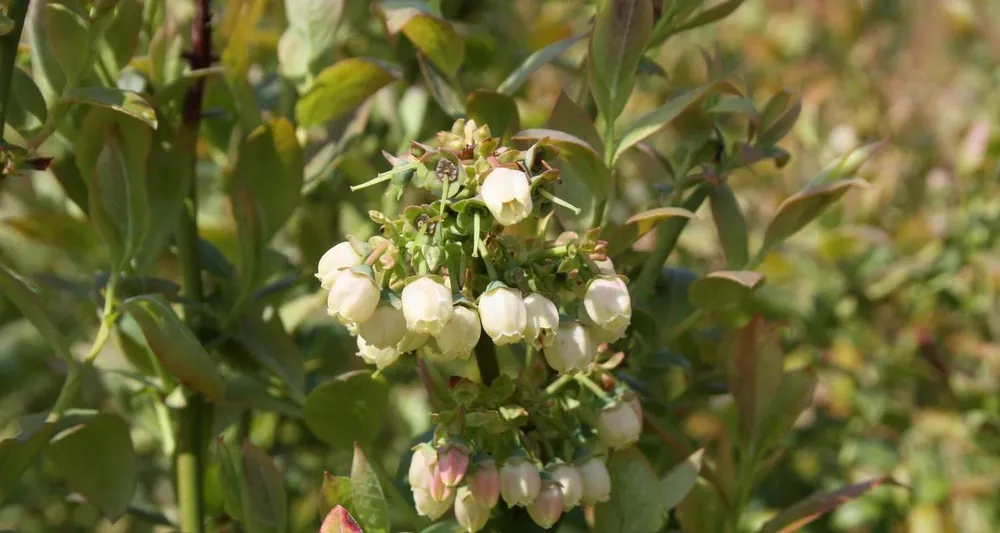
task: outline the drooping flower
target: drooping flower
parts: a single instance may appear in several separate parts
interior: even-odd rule
[[[420,516],[425,516],[431,520],[436,520],[445,514],[451,508],[454,501],[454,491],[449,490],[449,497],[443,499],[439,501],[434,499],[427,490],[421,489],[414,489],[412,490],[416,510]]]
[[[469,488],[464,486],[459,488],[456,494],[454,505],[454,509],[456,520],[461,527],[468,533],[474,533],[480,531],[486,524],[489,518],[490,512],[490,508],[483,505],[473,496]]]
[[[480,193],[485,204],[495,219],[503,226],[509,226],[522,221],[531,214],[533,206],[529,181],[525,173],[519,170],[498,167],[489,172],[480,188]]]
[[[585,506],[607,501],[610,497],[611,485],[610,474],[604,462],[599,457],[591,457],[581,464],[578,469],[583,483],[583,488],[581,501]]]
[[[611,342],[622,337],[630,323],[632,312],[631,299],[626,285],[618,276],[600,276],[593,279],[589,284],[583,300],[583,306],[588,318],[595,326],[603,331],[605,338],[600,340]]]
[[[433,472],[427,490],[430,497],[436,501],[443,501],[453,499],[454,495],[454,488],[445,484],[440,474],[440,464],[435,464],[432,468]]]
[[[502,467],[500,473],[500,489],[501,495],[508,506],[526,506],[533,502],[538,495],[541,485],[541,478],[538,468],[524,457],[515,456],[508,459]]]
[[[336,279],[331,286],[327,301],[327,311],[329,315],[335,317],[343,323],[362,323],[369,319],[378,305],[380,296],[380,291],[369,271],[364,271],[365,266],[343,271]]]
[[[600,439],[611,448],[616,449],[626,448],[638,440],[641,432],[641,424],[639,418],[629,403],[616,403],[603,409],[598,420],[597,427]]]
[[[328,250],[321,258],[318,264],[316,276],[321,282],[321,286],[325,289],[330,289],[333,283],[340,274],[344,271],[362,263],[362,258],[354,249],[350,243],[345,241],[338,244]]]
[[[408,482],[412,488],[426,489],[429,487],[438,459],[437,451],[428,443],[421,443],[414,449],[408,471]]]
[[[559,316],[558,309],[552,301],[537,293],[532,293],[523,298],[527,314],[527,324],[525,330],[525,339],[536,348],[541,348],[549,346],[555,341],[555,332],[559,325]]]
[[[483,328],[497,346],[512,344],[520,341],[524,336],[524,332],[527,326],[527,312],[524,302],[517,291],[509,288],[495,281],[479,298],[479,309]]]
[[[550,472],[554,480],[560,485],[563,495],[564,510],[568,511],[579,504],[583,495],[583,481],[579,469],[575,466],[571,464],[558,464],[551,468]]]
[[[480,504],[485,506],[490,509],[497,505],[500,495],[500,475],[495,463],[492,459],[485,459],[477,462],[474,466],[472,470],[467,476],[467,484],[473,496]]]
[[[394,347],[380,348],[368,344],[362,336],[357,337],[358,354],[366,363],[375,365],[380,370],[389,366],[399,358],[400,354]]]
[[[536,524],[545,529],[550,529],[559,519],[564,509],[563,493],[558,483],[554,481],[544,481],[538,495],[528,507],[528,511],[529,515]]]
[[[549,366],[558,372],[563,373],[575,370],[583,370],[595,360],[597,353],[597,347],[587,328],[577,322],[568,322],[559,325],[555,337],[555,342],[544,350],[544,356]]]
[[[401,309],[387,302],[383,301],[366,321],[360,323],[358,327],[358,333],[368,344],[377,348],[395,348],[407,332],[406,321]]]
[[[403,337],[396,346],[396,350],[402,354],[405,353],[411,352],[420,348],[426,343],[429,338],[429,335],[425,333],[417,333],[410,330],[407,330]]]
[[[453,359],[457,358],[464,359],[468,358],[481,336],[482,328],[478,314],[473,310],[460,305],[455,306],[451,317],[441,332],[435,336],[438,347],[446,359]]]
[[[408,329],[416,333],[425,333],[431,335],[436,335],[441,332],[453,313],[452,298],[451,293],[445,285],[429,277],[421,277],[407,284],[402,291],[402,306]]]
[[[449,487],[456,487],[464,478],[469,465],[470,457],[470,451],[465,445],[459,442],[449,442],[437,449],[439,474],[443,483]]]

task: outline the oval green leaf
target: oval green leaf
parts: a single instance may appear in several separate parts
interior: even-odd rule
[[[528,129],[518,133],[512,138],[516,141],[540,142],[557,150],[560,158],[564,160],[585,183],[597,200],[601,200],[609,194],[611,186],[611,174],[601,157],[590,144],[579,138],[561,131],[546,129]]]
[[[689,290],[689,299],[699,308],[706,311],[713,311],[736,306],[749,297],[753,291],[764,281],[764,276],[758,272],[750,271],[715,271],[693,283]]]
[[[827,208],[843,196],[846,191],[853,187],[869,187],[864,180],[852,178],[836,181],[815,187],[805,189],[785,200],[780,206],[765,231],[764,241],[757,256],[762,257],[783,241],[800,230],[814,220]]]
[[[536,72],[543,66],[562,54],[588,34],[582,33],[553,43],[534,52],[503,81],[497,88],[497,92],[508,95],[512,95]]]
[[[676,96],[661,106],[645,115],[630,126],[619,140],[614,155],[613,161],[617,160],[625,151],[668,125],[685,111],[698,102],[711,90],[716,86],[718,82],[713,81]]]
[[[320,512],[321,516],[326,516],[328,512],[337,507],[342,507],[350,513],[355,515],[352,484],[351,478],[342,476],[334,476],[325,471],[323,482],[321,488],[321,497]]]
[[[520,129],[520,122],[518,109],[514,99],[505,94],[484,90],[476,90],[469,94],[466,105],[466,109],[469,116],[481,125],[488,124],[492,135],[500,137],[508,138]]]
[[[357,371],[342,375],[314,389],[307,398],[304,408],[305,421],[314,434],[326,443],[348,450],[357,441],[365,445],[372,443],[384,423],[383,418],[388,405],[388,386],[384,381],[373,379],[370,371]]]
[[[47,109],[43,95],[31,76],[19,67],[14,67],[12,72],[10,101],[7,116],[7,122],[19,132],[26,134],[38,129],[44,124],[47,117]]]
[[[694,487],[699,476],[705,449],[699,449],[683,461],[675,466],[659,479],[659,490],[663,500],[663,511],[669,511],[678,505],[690,492]]]
[[[4,265],[0,263],[0,292],[10,300],[18,309],[23,316],[38,330],[41,335],[55,350],[57,354],[68,364],[73,364],[75,360],[69,348],[69,343],[62,334],[60,328],[51,320],[39,296],[18,276]]]
[[[287,501],[283,478],[268,455],[245,440],[242,450],[242,506],[244,514],[242,525],[247,533],[284,533],[287,529],[288,520]]]
[[[0,503],[4,502],[6,498],[18,484],[21,476],[27,468],[33,464],[38,456],[49,442],[58,427],[53,423],[44,423],[34,431],[26,432],[14,438],[8,438],[0,441]]]
[[[391,34],[403,33],[423,55],[427,57],[449,78],[454,78],[464,59],[465,53],[465,40],[448,21],[435,17],[416,8],[388,9],[385,14],[386,26]]]
[[[709,199],[713,218],[722,248],[729,268],[743,268],[749,260],[747,224],[743,212],[731,187],[725,183],[709,187]]]
[[[660,530],[664,522],[665,514],[656,476],[647,458],[636,447],[614,452],[610,457],[608,464],[612,489],[609,501],[599,504],[596,508],[596,531],[628,533],[647,533]]]
[[[306,128],[333,120],[354,109],[379,90],[400,77],[399,68],[378,60],[366,58],[349,58],[340,61],[320,72],[310,89],[295,105],[295,116],[299,126]]]
[[[650,0],[608,0],[597,14],[590,41],[588,63],[588,75],[592,91],[599,110],[606,121],[613,121],[622,111],[631,93],[639,62],[649,42],[654,22],[653,7]]]
[[[680,217],[690,219],[695,215],[686,209],[678,207],[660,207],[636,214],[626,220],[624,224],[614,227],[606,226],[601,235],[601,239],[607,241],[607,254],[614,257],[626,251],[637,241],[656,227],[663,221],[671,218]]]
[[[51,49],[67,80],[76,80],[87,65],[86,60],[90,46],[88,25],[85,17],[60,3],[45,3],[43,10],[44,24]]]

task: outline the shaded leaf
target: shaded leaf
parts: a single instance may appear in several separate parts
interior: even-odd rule
[[[193,164],[191,160],[192,154],[184,148],[186,139],[182,137],[176,137],[164,127],[155,131],[149,154],[147,167],[146,190],[149,201],[149,220],[155,222],[149,224],[146,234],[135,254],[134,267],[136,274],[145,274],[150,271],[165,249],[176,228],[193,179]],[[192,135],[192,132],[185,132],[180,135]]]
[[[295,34],[306,47],[299,52],[305,56],[307,64],[311,63],[325,54],[333,43],[336,31],[344,11],[344,0],[285,0],[285,12],[288,18],[289,27],[287,31]]]
[[[848,486],[833,492],[823,492],[815,494],[799,502],[782,512],[776,517],[764,524],[758,533],[791,533],[799,530],[806,525],[823,515],[877,487],[884,485],[899,485],[893,479],[887,476],[882,476],[871,480]]]
[[[333,120],[354,109],[379,90],[400,77],[400,73],[397,67],[378,60],[366,58],[346,58],[320,72],[308,92],[300,98],[295,107],[295,116],[299,126],[306,128]]]
[[[356,440],[364,445],[372,442],[384,423],[383,419],[388,403],[388,385],[383,381],[373,379],[370,371],[357,371],[342,375],[317,387],[308,395],[304,408],[304,412],[306,423],[315,435],[326,443],[345,449],[350,448]]]
[[[867,187],[868,183],[859,179],[845,179],[810,188],[805,189],[785,200],[778,208],[773,218],[765,230],[764,242],[757,256],[761,257],[786,239],[800,230],[814,220],[828,207],[840,198],[849,189],[856,186]]]
[[[224,401],[222,403],[227,406],[236,406],[246,409],[258,409],[275,412],[292,418],[303,418],[302,409],[296,404],[277,392],[270,389],[250,376],[237,374],[227,379],[225,385]]]
[[[58,62],[66,79],[71,80],[76,80],[86,66],[86,60],[90,46],[88,25],[84,16],[59,3],[45,3],[43,10],[44,21],[47,37],[55,58]]]
[[[19,67],[13,67],[10,91],[10,100],[6,115],[7,123],[19,132],[23,134],[34,131],[43,125],[47,117],[47,108],[43,95],[31,76]]]
[[[242,449],[242,504],[244,515],[242,524],[246,533],[281,533],[287,530],[287,498],[282,476],[268,455],[248,442],[244,442]]]
[[[564,159],[573,169],[575,174],[583,179],[587,186],[598,200],[605,198],[610,193],[611,183],[611,177],[610,170],[605,166],[601,157],[586,141],[564,132],[546,129],[528,129],[518,133],[512,138],[516,141],[523,141],[538,142],[556,149],[560,158]]]
[[[818,379],[814,371],[808,369],[785,373],[782,377],[780,386],[773,393],[773,398],[769,401],[770,407],[763,415],[764,417],[760,425],[759,449],[766,450],[778,444],[780,440],[788,434],[803,411],[811,405]]]
[[[568,133],[585,141],[598,153],[603,153],[604,145],[594,125],[593,119],[563,91],[561,90],[547,122],[545,128]]]
[[[246,347],[248,352],[256,361],[282,379],[291,390],[299,394],[304,393],[305,375],[302,357],[298,346],[285,328],[278,313],[266,313],[261,311],[245,314],[240,320],[237,338]]]
[[[4,265],[0,263],[0,292],[15,305],[22,315],[37,329],[41,336],[54,348],[56,352],[65,362],[70,363],[75,361],[66,338],[62,334],[60,328],[51,320],[39,296],[18,276]]]
[[[162,297],[158,295],[145,295],[131,298],[121,304],[122,310],[129,313],[139,325],[150,348],[171,375],[175,376],[181,383],[203,394],[213,401],[221,399],[224,391],[224,383],[215,361],[191,332],[180,320]]]
[[[802,102],[800,98],[796,99],[787,109],[783,109],[779,111],[772,107],[772,104],[783,103],[786,93],[780,93],[770,100],[763,113],[762,127],[763,129],[759,137],[759,143],[763,145],[774,145],[784,137],[791,130],[798,118],[801,111]]]
[[[607,226],[603,229],[600,239],[607,241],[607,253],[613,257],[629,249],[637,241],[656,227],[663,221],[676,217],[691,218],[695,215],[686,209],[678,207],[661,207],[648,210],[632,216],[621,225],[615,227]]]
[[[742,435],[748,444],[756,441],[775,400],[773,393],[783,385],[783,355],[774,325],[768,323],[756,316],[750,323],[730,335],[724,346],[725,353],[729,353],[729,390],[733,395],[739,414]]]
[[[357,517],[366,533],[389,533],[390,527],[388,508],[382,488],[377,476],[360,446],[355,442],[351,474],[351,484],[354,507]]]
[[[732,13],[743,4],[745,0],[726,0],[715,5],[701,12],[674,29],[671,33],[677,33],[713,23],[724,18]]]
[[[231,449],[220,436],[217,440],[217,459],[220,466],[219,473],[220,477],[219,484],[226,512],[231,518],[242,522],[244,518],[242,487],[243,481],[243,472],[242,453]]]
[[[386,26],[391,34],[403,33],[423,55],[427,57],[449,78],[454,78],[464,59],[465,53],[465,40],[448,21],[435,17],[416,8],[409,7],[405,8],[387,10],[385,14]]]
[[[715,490],[703,480],[699,479],[683,501],[676,508],[676,517],[685,532],[695,533],[724,531],[725,520],[730,511],[723,506]]]
[[[457,118],[466,114],[464,106],[465,102],[464,98],[437,69],[434,65],[418,55],[418,62],[424,80],[431,95],[438,104],[447,114],[453,118]]]
[[[764,276],[758,272],[750,271],[716,271],[709,274],[690,285],[689,299],[698,307],[706,311],[714,311],[730,307],[735,307],[748,298],[751,294],[764,280]]]
[[[741,268],[747,264],[749,260],[747,224],[743,212],[731,187],[726,183],[713,186],[709,189],[709,198],[713,218],[722,248],[729,268]]]
[[[62,102],[94,105],[109,108],[140,120],[152,128],[157,128],[157,119],[155,111],[142,97],[136,93],[108,87],[81,87],[72,90],[62,98]]]
[[[101,511],[113,523],[124,515],[130,503],[137,484],[137,462],[127,423],[120,416],[101,412],[81,424],[67,430],[53,438],[46,451],[46,458],[55,465],[57,470],[71,488],[82,495],[89,503]]]
[[[683,93],[674,97],[663,105],[645,115],[630,126],[618,141],[613,160],[616,161],[622,153],[641,141],[665,127],[696,103],[719,83],[713,81]]]
[[[608,0],[597,14],[589,46],[588,73],[591,89],[600,112],[606,121],[613,121],[622,111],[631,93],[639,62],[650,39],[654,19],[652,3],[648,0]]]
[[[628,533],[647,533],[658,530],[663,526],[665,515],[662,504],[657,478],[647,458],[636,447],[613,452],[608,461],[612,489],[609,501],[599,504],[596,508],[596,531]]]
[[[469,116],[481,125],[486,124],[490,126],[491,135],[508,138],[520,129],[520,120],[517,106],[514,100],[509,96],[501,93],[484,90],[477,90],[470,93],[467,100],[466,107]]]
[[[4,502],[16,486],[25,470],[32,465],[55,433],[57,428],[55,424],[46,422],[33,431],[27,431],[15,438],[10,438],[0,441],[0,503]]]
[[[688,494],[694,487],[700,472],[705,449],[700,449],[683,461],[676,465],[659,479],[659,491],[663,500],[663,511],[668,511],[677,506]]]
[[[564,53],[576,43],[588,35],[587,33],[581,33],[554,43],[534,52],[505,79],[497,88],[497,92],[512,96],[530,77],[542,67]]]
[[[320,528],[320,533],[364,533],[358,524],[351,515],[344,507],[336,506],[326,515]]]

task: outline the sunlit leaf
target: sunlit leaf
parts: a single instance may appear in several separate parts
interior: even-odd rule
[[[705,449],[700,449],[674,467],[659,479],[659,491],[663,500],[663,510],[671,510],[680,503],[694,487],[700,472]]]
[[[777,211],[765,231],[764,241],[758,255],[762,256],[789,237],[797,232],[814,220],[828,207],[842,197],[845,192],[853,187],[868,187],[867,181],[852,178],[835,181],[814,187],[805,189],[787,199],[778,207]]]
[[[465,57],[465,40],[448,21],[435,17],[419,9],[407,7],[387,10],[385,14],[386,26],[391,34],[402,33],[449,78],[454,78]]]
[[[691,285],[689,296],[692,302],[698,307],[707,311],[713,311],[729,307],[737,306],[749,297],[754,290],[764,281],[764,276],[758,272],[748,271],[717,271],[708,274]]]
[[[380,89],[399,78],[400,73],[397,67],[374,59],[362,58],[346,58],[320,72],[310,89],[295,105],[295,115],[300,127],[309,127],[333,120],[354,109]]]
[[[354,508],[353,491],[351,477],[335,476],[325,472],[320,494],[321,494],[320,516],[324,516],[330,511],[338,507],[342,507],[351,514],[355,514]]]
[[[560,158],[564,159],[574,170],[577,175],[584,180],[594,196],[599,199],[605,198],[609,194],[611,186],[611,176],[600,155],[586,141],[564,132],[546,129],[528,129],[518,133],[512,138],[516,141],[538,142],[544,139],[543,144],[556,149]]]
[[[688,210],[678,207],[661,207],[645,211],[632,216],[619,226],[606,226],[601,234],[601,239],[608,242],[607,253],[613,257],[629,249],[638,240],[658,226],[660,222],[676,217],[691,218],[695,215]]]
[[[783,356],[774,325],[768,323],[756,316],[750,323],[730,335],[725,346],[725,352],[729,354],[729,389],[735,400],[739,414],[744,442],[749,444],[756,441],[775,399],[773,393],[781,387],[783,379]]]
[[[265,452],[245,441],[242,450],[242,505],[244,514],[242,525],[246,533],[282,533],[286,531],[288,522],[287,497],[282,476],[275,466],[273,461]]]
[[[316,436],[327,443],[340,448],[349,449],[356,441],[366,445],[372,442],[384,423],[383,417],[388,405],[388,385],[383,381],[373,379],[369,371],[356,371],[338,377],[319,386],[308,395],[304,408],[304,412],[306,423]]]
[[[426,60],[422,56],[418,56],[418,61],[423,78],[431,95],[441,108],[451,117],[456,118],[465,115],[465,100],[459,92],[440,72],[432,63]]]
[[[668,125],[715,87],[716,82],[710,82],[676,96],[661,106],[645,115],[630,126],[617,142],[613,161],[617,160],[625,151]]]
[[[90,46],[89,37],[89,28],[86,18],[65,5],[53,2],[43,4],[43,12],[46,34],[55,57],[61,67],[66,79],[76,80],[86,66],[86,60]]]
[[[712,23],[722,19],[734,12],[746,0],[725,0],[706,9],[672,30],[672,33],[676,34],[680,32],[692,29]]]
[[[242,491],[243,477],[243,470],[242,453],[238,450],[233,450],[220,436],[217,440],[217,461],[219,465],[219,485],[222,495],[226,513],[238,521],[244,521],[244,511]]]
[[[608,461],[608,467],[611,477],[611,496],[609,501],[597,505],[595,512],[597,531],[611,531],[623,533],[646,533],[659,530],[664,522],[665,515],[657,478],[647,458],[635,447],[613,452]]]
[[[74,89],[64,96],[62,100],[67,103],[77,103],[93,105],[109,108],[140,120],[153,128],[157,128],[157,118],[155,112],[141,96],[133,92],[107,87],[83,87]]]
[[[649,41],[654,21],[652,3],[648,0],[608,0],[597,14],[589,45],[588,74],[591,89],[600,112],[608,120],[614,120],[622,111],[631,93],[638,65]]]
[[[823,515],[879,486],[897,484],[891,477],[883,476],[874,479],[848,486],[833,492],[823,492],[817,493],[797,503],[763,525],[758,533],[794,533]]]
[[[554,43],[534,52],[497,87],[497,92],[509,95],[513,95],[530,77],[542,67],[564,53],[576,43],[588,35],[587,33],[581,33]]]

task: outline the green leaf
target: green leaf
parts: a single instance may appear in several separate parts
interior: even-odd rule
[[[758,257],[762,257],[783,241],[800,230],[814,220],[828,207],[838,200],[848,190],[853,187],[867,187],[868,183],[860,179],[843,179],[803,190],[782,202],[765,231],[764,241],[758,253]]]
[[[770,407],[765,414],[760,426],[759,449],[765,451],[778,444],[787,434],[791,430],[801,414],[812,403],[817,382],[816,372],[807,369],[783,374],[780,386],[773,393],[773,397],[769,403]]]
[[[587,185],[597,200],[607,197],[611,188],[611,177],[610,170],[605,166],[601,157],[586,141],[564,132],[546,129],[528,129],[520,132],[512,138],[516,141],[542,142],[542,144],[556,149],[559,153],[559,157],[566,161],[573,169],[578,176],[584,179]]]
[[[144,3],[140,0],[117,0],[117,5],[114,16],[107,29],[103,32],[101,45],[103,48],[98,51],[102,58],[110,58],[105,64],[111,64],[120,69],[127,65],[134,55],[139,42],[140,34],[144,26],[143,21],[143,15]]]
[[[304,44],[304,48],[300,51],[305,57],[307,65],[324,56],[333,43],[336,31],[344,11],[344,0],[285,0],[285,12],[288,19],[289,27],[287,31],[295,34],[298,39]]]
[[[517,106],[514,100],[509,96],[501,93],[484,90],[477,90],[470,93],[467,100],[466,107],[469,116],[481,125],[488,124],[492,135],[500,137],[508,138],[520,129],[520,120]]]
[[[0,503],[4,502],[8,496],[17,485],[24,471],[34,463],[36,459],[48,443],[56,431],[56,424],[50,423],[45,423],[33,431],[26,432],[15,438],[10,438],[0,441]]]
[[[459,92],[440,72],[433,64],[426,60],[422,56],[418,56],[418,63],[427,87],[431,95],[438,104],[447,114],[453,118],[457,118],[466,115],[464,105],[465,99]]]
[[[242,454],[238,451],[233,451],[220,436],[217,440],[217,460],[220,466],[219,471],[219,484],[226,513],[235,520],[242,522],[244,518],[244,511],[242,491],[243,477],[243,471]]]
[[[623,533],[647,533],[659,530],[663,525],[665,517],[656,476],[646,457],[636,447],[613,452],[609,459],[608,468],[610,473],[612,490],[609,501],[599,504],[596,508],[596,530]]]
[[[695,215],[686,209],[678,207],[661,207],[645,211],[632,216],[619,226],[604,226],[600,239],[607,241],[607,254],[613,257],[628,250],[638,240],[658,226],[661,221],[676,217],[691,218]]]
[[[134,268],[136,274],[141,275],[148,273],[160,257],[172,236],[176,228],[193,179],[191,153],[183,148],[185,142],[183,138],[174,136],[166,127],[155,131],[148,159],[146,189],[149,201],[149,219],[156,222],[151,223],[135,255]],[[192,135],[190,131],[181,135]]]
[[[571,37],[558,41],[534,52],[519,66],[497,87],[497,92],[511,96],[536,72],[542,67],[564,53],[575,44],[588,35],[587,33],[581,33]]]
[[[64,431],[51,440],[46,451],[46,456],[71,488],[82,495],[89,503],[100,510],[105,517],[114,522],[124,515],[130,503],[137,484],[137,463],[128,425],[120,416],[108,413],[100,413],[81,424]]]
[[[386,25],[391,35],[403,33],[423,55],[427,57],[449,78],[454,78],[464,59],[465,51],[465,40],[456,31],[450,22],[430,15],[416,8],[388,9],[385,14]]]
[[[282,476],[269,456],[258,448],[245,441],[242,450],[242,506],[244,513],[243,528],[248,533],[282,533],[287,531],[287,498]]]
[[[47,109],[43,95],[31,76],[19,67],[14,67],[12,72],[10,100],[7,115],[8,124],[16,129],[19,133],[27,134],[36,130],[44,124],[47,117]]]
[[[659,491],[663,500],[662,506],[664,511],[669,511],[678,505],[690,492],[694,487],[700,472],[705,449],[699,449],[683,461],[676,465],[659,479]]]
[[[759,144],[767,146],[776,144],[791,130],[800,115],[802,103],[800,98],[796,99],[789,107],[779,110],[778,105],[783,104],[787,93],[782,92],[771,99],[763,112],[762,125],[763,130],[758,139]]]
[[[388,508],[384,494],[376,473],[359,445],[355,442],[351,474],[351,484],[354,506],[359,521],[365,533],[389,533],[390,527]]]
[[[742,435],[745,443],[749,445],[757,441],[766,418],[775,400],[773,393],[783,385],[783,355],[775,327],[759,317],[755,318],[741,329],[730,334],[723,346],[724,353],[729,354],[729,367],[728,371],[729,391],[733,395],[739,415]]]
[[[87,61],[90,48],[88,23],[82,15],[59,3],[45,3],[43,10],[44,24],[52,51],[62,70],[67,80],[76,80],[87,65]]]
[[[227,379],[225,386],[224,399],[223,404],[227,406],[235,406],[244,409],[258,409],[276,412],[288,417],[299,418],[303,416],[302,409],[295,403],[249,375],[238,374]]]
[[[746,222],[743,212],[731,187],[725,183],[709,187],[709,199],[713,218],[723,251],[729,268],[742,268],[749,262],[748,239],[748,234]]]
[[[735,307],[748,298],[752,293],[764,280],[764,276],[758,272],[750,271],[715,271],[693,283],[689,290],[689,299],[698,307],[706,311],[715,311],[727,308]]]
[[[707,9],[696,15],[670,32],[673,34],[692,29],[712,23],[722,19],[734,12],[746,0],[726,0]]]
[[[654,20],[651,0],[607,0],[597,15],[589,44],[588,73],[591,89],[600,112],[606,121],[613,121],[623,110],[631,93],[639,62],[649,42]]]
[[[41,299],[24,281],[4,265],[0,263],[0,292],[14,304],[25,318],[29,320],[42,336],[55,350],[58,355],[67,363],[73,363],[75,359],[70,351],[67,339],[63,336],[60,328],[50,319]]]
[[[862,166],[885,146],[885,141],[862,145],[857,148],[835,160],[822,169],[806,186],[807,190],[831,183],[852,176],[859,171]]]
[[[300,127],[306,128],[333,120],[354,109],[379,90],[400,77],[400,73],[397,67],[374,59],[362,58],[349,58],[340,61],[320,72],[310,89],[295,105],[295,115]]]
[[[604,144],[594,125],[593,119],[562,90],[559,95],[547,121],[546,128],[568,133],[585,141],[598,153],[603,153]]]
[[[898,485],[898,483],[888,476],[881,476],[870,480],[848,486],[832,492],[822,492],[814,494],[790,507],[763,525],[758,533],[793,533],[825,514],[855,499],[873,489],[883,485]]]
[[[685,111],[700,101],[702,97],[715,87],[718,82],[710,82],[676,96],[661,106],[645,115],[630,126],[618,141],[613,160],[617,161],[620,155],[630,148],[668,125]]]
[[[712,533],[724,531],[724,523],[730,511],[723,505],[714,489],[702,480],[698,480],[687,496],[676,508],[675,514],[682,527],[684,532],[697,533]]]
[[[217,363],[199,342],[191,331],[184,325],[162,297],[158,295],[145,295],[128,299],[120,305],[122,310],[129,313],[139,325],[150,348],[169,373],[174,376],[183,384],[203,394],[213,401],[223,398],[224,382],[218,370]]]
[[[314,389],[307,398],[304,408],[305,421],[314,434],[323,441],[339,448],[348,449],[357,441],[364,445],[371,444],[383,425],[383,420],[388,404],[388,385],[383,381],[373,379],[371,372],[362,370],[344,374]]]
[[[72,90],[62,98],[62,102],[94,105],[109,108],[137,119],[145,123],[154,130],[157,126],[157,119],[155,111],[142,97],[136,93],[108,87],[83,87]]]
[[[18,24],[4,14],[0,14],[0,36],[4,36],[8,34],[16,28]]]
[[[320,533],[364,533],[358,524],[349,512],[344,507],[336,506],[327,513],[320,528]]]
[[[291,390],[299,394],[303,394],[305,385],[305,373],[302,356],[297,344],[285,328],[277,312],[271,313],[268,318],[262,309],[245,314],[240,321],[236,335],[238,341],[245,345],[249,354],[260,364],[283,380]]]
[[[335,476],[324,471],[324,479],[321,488],[321,496],[320,515],[323,516],[327,515],[329,511],[339,506],[344,508],[353,515],[356,514],[354,504],[352,484],[351,478],[342,476]]]

